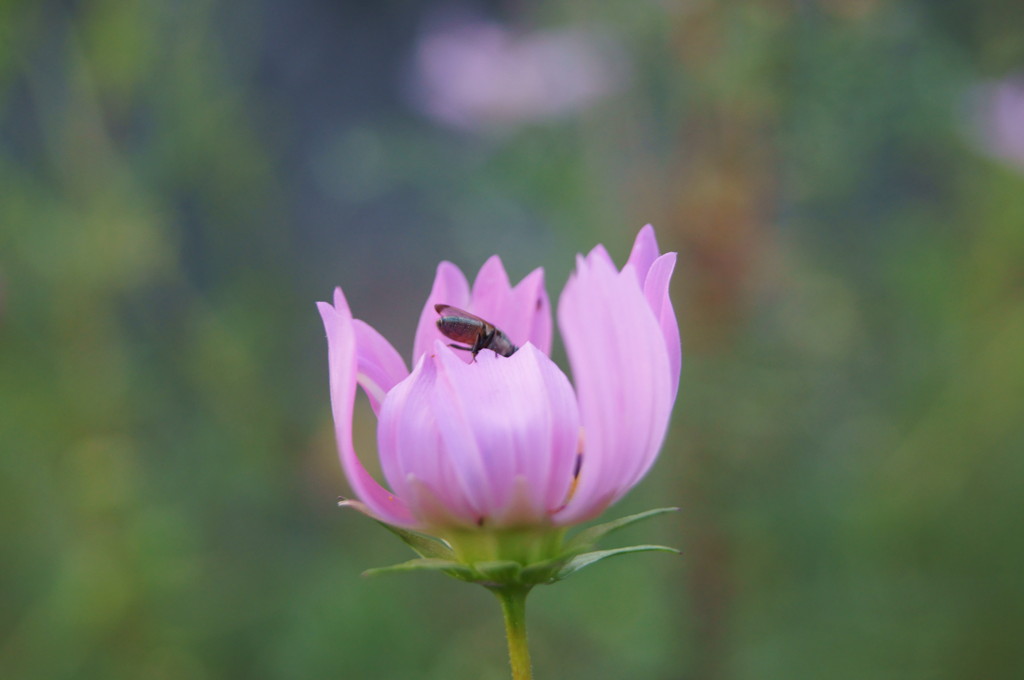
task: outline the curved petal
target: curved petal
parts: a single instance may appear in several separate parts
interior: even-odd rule
[[[506,311],[505,306],[511,290],[511,285],[507,274],[500,259],[497,255],[493,255],[487,259],[478,272],[473,282],[471,300],[471,306],[482,314],[486,313],[491,317],[496,317]],[[487,320],[504,321],[504,319],[493,318]]]
[[[447,261],[442,261],[438,266],[431,291],[421,312],[415,335],[412,361],[414,365],[421,356],[431,351],[436,340],[448,341],[436,327],[437,314],[435,310],[435,304],[446,304],[465,309],[470,305],[469,286],[465,276],[457,266]]]
[[[586,442],[577,486],[565,508],[555,516],[558,523],[568,524],[592,518],[627,491],[652,464],[664,437],[673,400],[669,357],[662,328],[646,299],[634,266],[628,263],[620,274],[602,249],[595,249],[587,258],[577,258],[577,270],[566,285],[559,303],[559,323],[573,370]]]
[[[550,352],[552,329],[550,304],[544,285],[544,271],[538,267],[513,288],[499,257],[491,256],[479,270],[471,290],[460,270],[446,261],[439,266],[433,289],[421,314],[416,335],[414,355],[418,357],[431,351],[433,342],[439,340],[447,344],[451,342],[436,329],[437,314],[433,305],[441,303],[461,308],[487,321],[506,334],[517,347],[531,342],[545,353]],[[471,354],[458,354],[463,363],[472,363]]]
[[[650,267],[660,254],[654,230],[652,225],[646,224],[638,233],[629,257],[627,263],[633,266],[642,284],[647,277]]]
[[[357,352],[357,381],[367,395],[374,413],[378,415],[380,406],[389,390],[408,375],[408,371],[400,355],[384,337],[368,324],[356,318],[353,322]]]
[[[669,285],[676,262],[676,253],[668,253],[657,258],[652,264],[644,281],[644,294],[661,328],[669,358],[669,365],[672,388],[673,399],[677,393],[681,367],[682,353],[679,328],[677,318],[669,294]]]
[[[352,441],[352,420],[357,378],[357,336],[350,310],[341,290],[337,287],[334,294],[334,306],[322,302],[318,304],[328,338],[328,351],[330,378],[331,401],[337,441],[343,470],[355,494],[381,521],[404,526],[414,526],[416,522],[404,503],[380,485],[366,470],[359,459]]]
[[[544,283],[543,269],[538,268],[535,272],[539,272],[538,278],[537,291],[535,295],[528,295],[524,307],[534,310],[528,341],[538,348],[543,353],[550,356],[552,340],[552,314],[548,295]],[[527,283],[534,274],[532,271],[519,285],[517,289],[524,288],[529,291]]]
[[[378,445],[381,455],[382,468],[389,483],[408,504],[414,515],[426,522],[439,522],[441,517],[456,518],[462,523],[472,525],[480,515],[468,502],[464,494],[453,492],[461,483],[451,460],[442,444],[434,412],[434,402],[439,399],[436,357],[432,354],[422,355],[408,378],[397,385],[390,391],[382,406],[378,430]],[[452,352],[438,342],[435,346],[448,353]]]
[[[544,286],[544,274],[541,268],[535,269],[514,287],[512,287],[499,256],[491,256],[482,266],[473,284],[470,307],[466,310],[487,320],[501,330],[518,346],[531,342],[544,353],[550,352],[551,336],[550,304]]]
[[[661,256],[653,226],[647,223],[638,233],[627,263],[635,268],[646,298],[661,326],[669,355],[673,387],[672,392],[674,396],[677,392],[681,360],[681,350],[678,323],[669,295],[669,284],[676,262],[676,253],[667,253]]]
[[[436,527],[440,529],[448,529],[455,527],[469,528],[478,526],[478,516],[468,507],[457,510],[453,510],[449,505],[453,499],[447,499],[443,500],[438,491],[411,473],[406,481],[409,504],[425,528]]]
[[[544,273],[542,268],[535,269],[514,287],[509,286],[508,279],[500,260],[497,256],[493,256],[482,267],[473,287],[471,311],[493,323],[499,328],[519,347],[529,342],[546,354],[550,352],[551,340],[551,326],[550,305],[544,285]]]
[[[507,318],[501,321],[508,326],[503,329],[516,344],[521,346],[529,342],[546,355],[550,354],[552,335],[552,325],[550,305],[544,284],[544,272],[542,268],[536,268],[525,277],[511,290],[507,313]]]
[[[475,452],[476,459],[461,461],[472,469],[478,469],[481,479],[477,481],[489,494],[480,507],[488,518],[497,523],[525,522],[528,507],[532,513],[531,521],[542,521],[561,505],[571,483],[579,426],[578,410],[574,393],[567,378],[550,359],[528,343],[510,358],[481,354],[475,364],[467,365],[455,358],[438,357],[451,389],[449,399],[436,400],[439,427],[454,457],[460,448]]]
[[[585,261],[589,263],[593,263],[597,261],[603,262],[614,268],[615,266],[613,261],[603,244],[598,244],[584,257]]]
[[[394,460],[394,466],[384,470],[390,484],[408,500],[413,514],[427,522],[451,521],[454,517],[464,524],[514,525],[544,522],[562,503],[571,483],[579,424],[575,395],[567,378],[543,353],[529,343],[510,358],[484,352],[470,365],[438,341],[432,354],[424,357],[407,379],[390,391],[381,411],[380,445],[383,460]]]
[[[405,462],[404,468],[433,490],[439,502],[468,521],[475,522],[486,513],[488,500],[493,494],[486,475],[482,453],[471,433],[457,393],[458,387],[451,384],[451,365],[469,368],[446,346],[436,341],[433,353],[425,358],[423,371],[416,389],[410,389],[410,397],[401,413],[397,415],[403,429],[404,439],[399,442],[400,455]]]

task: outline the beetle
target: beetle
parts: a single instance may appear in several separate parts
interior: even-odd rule
[[[484,319],[456,307],[446,304],[435,304],[435,310],[441,317],[435,321],[440,332],[448,338],[470,346],[449,343],[453,348],[471,352],[474,359],[481,349],[489,349],[502,356],[509,357],[517,351],[518,347],[512,343],[506,334]]]

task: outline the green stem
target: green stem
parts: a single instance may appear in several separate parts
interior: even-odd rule
[[[503,586],[491,589],[500,601],[504,617],[509,652],[509,656],[513,680],[529,680],[533,678],[527,639],[525,613],[525,601],[530,587]]]

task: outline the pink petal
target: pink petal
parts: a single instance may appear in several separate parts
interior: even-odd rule
[[[470,421],[475,416],[486,417],[488,404],[484,403],[470,403],[468,409],[460,390],[473,379],[469,373],[477,367],[466,363],[447,347],[438,343],[435,347],[435,366],[437,370],[437,385],[431,396],[429,405],[443,454],[450,463],[455,473],[455,484],[447,484],[440,490],[445,497],[463,498],[472,506],[477,517],[487,514],[498,490],[492,486],[483,452],[473,433]],[[480,382],[493,389],[487,382],[487,378],[481,377]],[[493,357],[494,353],[486,353],[480,358]],[[435,481],[429,478],[424,479],[429,483]]]
[[[677,394],[681,365],[681,345],[679,328],[677,318],[669,294],[669,286],[676,262],[676,253],[668,253],[657,258],[650,267],[644,282],[644,294],[661,328],[668,353],[673,398]]]
[[[467,310],[493,324],[508,336],[513,343],[520,346],[530,342],[546,353],[550,351],[551,337],[551,323],[549,302],[544,286],[544,272],[540,267],[529,274],[513,288],[499,257],[492,255],[481,268],[473,285],[471,306]]]
[[[422,356],[407,379],[395,386],[389,393],[381,409],[378,431],[378,441],[383,471],[389,483],[408,504],[417,517],[429,522],[443,515],[460,519],[458,523],[473,525],[480,516],[479,510],[471,504],[462,489],[462,478],[442,441],[434,412],[435,403],[444,397],[439,392],[437,359],[433,352]],[[436,341],[435,349],[451,355],[451,350]]]
[[[415,513],[425,527],[440,527],[446,529],[461,526],[465,528],[476,527],[479,516],[471,509],[454,510],[448,506],[452,499],[442,500],[441,494],[411,473],[406,482],[409,506],[415,509]]]
[[[539,279],[538,290],[535,296],[530,296],[526,302],[529,307],[529,301],[533,300],[533,318],[528,341],[545,354],[550,355],[552,339],[552,316],[549,298],[544,285],[543,270],[539,269],[534,271],[539,273]],[[527,281],[533,276],[533,272],[516,287],[518,288],[527,288]]]
[[[357,380],[357,347],[356,332],[350,310],[340,288],[336,288],[334,295],[334,306],[322,302],[318,304],[328,338],[328,351],[332,408],[341,462],[347,478],[356,496],[383,522],[406,526],[415,526],[415,521],[405,504],[380,485],[366,470],[359,459],[352,441],[352,426],[353,410]]]
[[[493,255],[483,265],[473,285],[471,307],[466,310],[487,320],[501,330],[518,346],[531,342],[544,353],[549,353],[551,344],[551,326],[550,305],[544,285],[544,274],[541,268],[535,269],[514,287],[510,287],[507,275],[499,258]]]
[[[517,496],[516,479],[523,478],[534,520],[541,521],[560,505],[571,481],[579,423],[576,401],[569,381],[548,357],[528,343],[511,357],[506,358],[490,353],[481,353],[474,364],[465,364],[449,352],[438,352],[441,376],[450,390],[447,397],[435,400],[435,411],[439,428],[455,467],[472,473],[465,480],[465,493],[482,514],[498,522],[509,512],[521,518],[524,512],[521,497]]]
[[[573,370],[585,440],[581,472],[575,492],[565,508],[555,518],[562,525],[590,519],[631,488],[656,457],[666,430],[673,398],[668,354],[662,329],[643,293],[634,267],[628,263],[621,273],[616,271],[603,249],[596,249],[586,258],[578,258],[576,272],[566,285],[559,303],[559,323]]]
[[[380,405],[389,390],[408,375],[408,371],[400,355],[387,340],[374,329],[363,321],[357,319],[353,320],[357,352],[357,381],[367,395],[375,414],[379,413]]]
[[[482,266],[474,282],[470,293],[461,272],[449,263],[442,263],[433,289],[421,316],[417,332],[414,353],[418,356],[431,350],[430,343],[439,340],[447,344],[452,342],[436,329],[437,314],[433,304],[442,303],[458,307],[487,321],[503,332],[517,347],[531,341],[544,352],[550,351],[552,329],[551,325],[550,304],[544,286],[543,269],[534,270],[513,288],[499,257],[493,255]],[[465,363],[472,363],[472,354],[460,353],[458,357]]]
[[[504,312],[511,289],[511,284],[501,261],[497,255],[491,255],[481,267],[473,283],[472,290],[472,303],[473,308],[494,317]]]
[[[423,355],[432,351],[434,342],[440,340],[446,343],[449,342],[436,327],[437,314],[434,304],[446,304],[465,309],[470,305],[469,287],[465,277],[458,266],[443,260],[438,266],[433,286],[421,313],[417,326],[414,342],[413,364]]]
[[[646,224],[639,232],[636,238],[627,263],[633,265],[642,283],[646,278],[652,264],[660,253],[652,224]]]
[[[660,254],[653,225],[647,224],[638,233],[627,263],[635,268],[647,299],[662,328],[669,354],[674,396],[677,390],[681,361],[680,337],[677,319],[669,295],[669,285],[676,261],[676,253]]]
[[[394,387],[381,409],[380,446],[383,460],[393,459],[394,469],[384,468],[389,482],[407,499],[418,518],[456,517],[465,525],[482,521],[492,525],[544,522],[562,504],[571,482],[579,424],[575,395],[565,375],[541,352],[529,343],[508,359],[486,351],[468,365],[444,344],[436,343],[433,355],[426,355],[407,380]]]
[[[517,475],[509,482],[510,490],[507,500],[501,509],[497,510],[489,518],[491,526],[499,526],[510,527],[536,525],[547,523],[552,512],[538,505],[535,490],[524,475]]]
[[[592,264],[597,261],[601,261],[613,267],[614,267],[614,263],[603,244],[598,244],[590,251],[584,259],[588,263]]]
[[[477,364],[462,372],[465,379],[458,383],[458,392],[466,413],[470,415],[469,426],[478,445],[485,454],[484,465],[497,501],[491,508],[506,508],[513,502],[515,478],[523,478],[536,519],[542,519],[561,506],[571,483],[579,429],[579,417],[575,394],[566,376],[546,355],[528,343],[510,358],[479,355]]]
[[[514,316],[510,324],[513,334],[509,336],[522,339],[515,343],[521,346],[529,342],[546,355],[550,354],[552,335],[552,323],[549,299],[545,287],[544,272],[542,268],[538,268],[529,273],[512,291]]]

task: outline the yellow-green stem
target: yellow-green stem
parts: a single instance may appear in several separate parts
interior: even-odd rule
[[[530,587],[505,587],[491,588],[500,601],[504,617],[509,652],[509,656],[513,680],[532,680],[532,670],[527,639],[525,613],[525,601]]]

